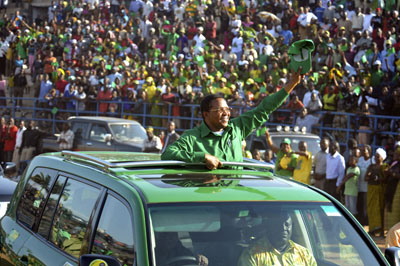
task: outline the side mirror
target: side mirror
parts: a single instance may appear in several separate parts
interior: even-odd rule
[[[112,136],[112,135],[108,133],[108,134],[105,135],[105,140],[109,146],[110,144],[111,146]]]
[[[385,249],[385,257],[391,266],[400,266],[400,248],[396,247],[390,247]]]
[[[8,162],[5,164],[4,171],[5,176],[10,176],[16,173],[16,164],[11,162]]]
[[[81,256],[79,260],[79,265],[82,266],[89,266],[94,265],[103,266],[121,266],[120,262],[114,257],[110,256],[103,255],[97,254],[85,254]]]

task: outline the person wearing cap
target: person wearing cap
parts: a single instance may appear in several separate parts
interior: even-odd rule
[[[297,165],[297,155],[292,152],[291,145],[291,140],[288,138],[283,138],[281,142],[279,147],[275,146],[271,138],[268,129],[265,133],[267,143],[271,150],[276,154],[275,169],[275,174],[282,176],[289,177],[293,177],[293,172]]]
[[[262,102],[255,108],[246,112],[230,121],[231,111],[226,101],[223,97],[214,94],[204,97],[200,105],[200,111],[203,117],[203,120],[200,126],[186,131],[181,138],[169,146],[161,156],[162,160],[180,160],[188,162],[205,162],[207,168],[212,170],[222,166],[222,161],[232,161],[243,162],[241,142],[256,128],[262,125],[268,118],[270,114],[280,106],[285,101],[289,94],[300,81],[302,77],[299,69],[298,73],[293,71],[290,79],[283,89],[264,98]]]
[[[373,67],[371,71],[371,79],[370,84],[372,87],[376,87],[381,85],[382,81],[383,81],[384,73],[381,68],[382,67],[382,63],[380,60],[376,60],[373,64]]]
[[[146,133],[148,137],[145,141],[144,146],[144,152],[154,152],[158,153],[161,152],[162,148],[162,143],[160,138],[154,134],[154,128],[152,127],[147,127],[146,129]]]
[[[387,155],[385,150],[381,148],[378,148],[375,153],[375,162],[368,166],[365,176],[365,181],[369,182],[368,183],[367,202],[367,209],[369,230],[369,234],[374,235],[377,233],[383,235],[384,196],[385,192],[385,182],[386,184],[385,170],[389,167],[384,161]]]
[[[380,56],[380,60],[382,63],[382,70],[383,72],[387,72],[391,75],[393,75],[395,73],[396,69],[395,67],[396,53],[394,48],[392,48],[392,41],[389,39],[385,41],[385,47],[383,51],[382,50]]]

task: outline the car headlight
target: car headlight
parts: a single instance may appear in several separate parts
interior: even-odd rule
[[[0,202],[0,218],[4,216],[7,210],[7,209],[9,202]]]

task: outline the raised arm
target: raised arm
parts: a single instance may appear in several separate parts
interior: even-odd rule
[[[268,130],[265,131],[266,140],[268,145],[275,154],[277,154],[279,150],[279,147],[275,146],[274,143],[273,143]]]

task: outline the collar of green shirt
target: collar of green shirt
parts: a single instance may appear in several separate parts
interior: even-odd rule
[[[209,134],[212,133],[213,135],[213,133],[208,127],[204,121],[205,120],[203,120],[200,126],[201,137],[203,138]],[[227,127],[223,130],[225,131],[229,131],[231,128],[230,122]]]

